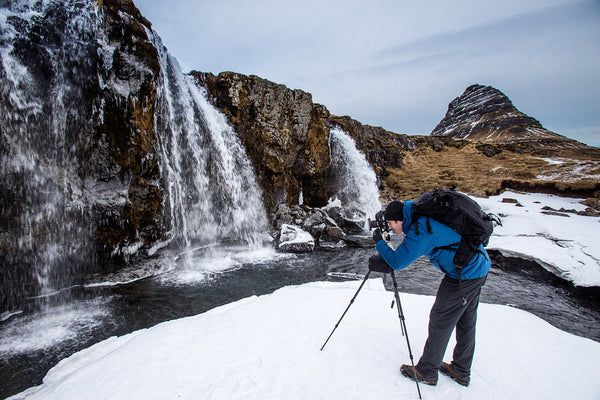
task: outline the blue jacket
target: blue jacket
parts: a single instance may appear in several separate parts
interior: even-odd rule
[[[419,235],[417,235],[415,226],[411,224],[414,211],[413,206],[414,201],[405,201],[403,208],[403,224],[402,228],[405,235],[404,240],[395,251],[390,248],[384,240],[377,241],[375,247],[383,259],[395,270],[400,270],[405,268],[421,256],[425,255],[433,265],[450,277],[457,279],[458,277],[453,259],[456,253],[455,251],[443,249],[435,249],[436,247],[445,246],[459,242],[462,236],[449,227],[430,218],[431,234],[427,231],[427,217],[420,217],[416,222],[419,226]],[[487,274],[491,265],[491,261],[484,247],[480,245],[479,250],[468,264],[462,269],[461,276],[462,280],[480,278]]]

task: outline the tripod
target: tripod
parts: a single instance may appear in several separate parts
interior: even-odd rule
[[[400,321],[402,335],[405,336],[409,353],[409,356],[413,369],[415,368],[413,356],[408,336],[405,319],[402,309],[398,287],[394,272],[390,272],[394,288],[396,305],[397,305],[398,314]],[[369,277],[371,270],[369,270],[365,276],[357,291],[352,298],[350,302],[327,339],[320,350],[322,351],[337,328],[362,288]],[[418,380],[414,379],[416,383],[419,399],[422,399]]]
[[[334,328],[320,350],[323,351],[324,348],[344,317],[350,307],[353,303],[355,299],[367,280],[371,272],[370,269],[365,276],[357,291],[350,301],[350,302],[342,315],[336,324]]]
[[[402,308],[400,300],[398,287],[396,279],[394,272],[391,272],[390,274],[392,278],[397,306],[401,327],[403,334],[406,338],[407,346],[409,352],[409,356],[413,370],[416,371],[415,368],[414,360],[408,336],[405,319]],[[419,397],[419,399],[422,399],[419,384],[417,379],[415,379],[416,384]]]

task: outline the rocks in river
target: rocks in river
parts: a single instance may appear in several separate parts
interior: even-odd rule
[[[315,244],[314,238],[307,232],[295,225],[282,224],[278,239],[278,249],[285,252],[310,252],[314,250]]]
[[[540,213],[548,215],[566,217],[570,217],[570,215],[552,210],[544,210]]]
[[[273,218],[274,235],[277,249],[284,252],[310,252],[314,250],[333,251],[351,247],[369,247],[373,245],[370,233],[364,230],[367,220],[366,213],[353,208],[337,207],[313,208],[297,205],[289,207],[285,204],[279,204]]]
[[[367,217],[365,213],[357,208],[332,207],[328,209],[328,214],[341,228],[350,233],[358,233],[363,232],[367,222]]]

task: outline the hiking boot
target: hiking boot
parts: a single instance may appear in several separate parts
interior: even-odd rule
[[[453,370],[451,365],[447,363],[443,362],[441,367],[440,368],[440,372],[445,375],[449,377],[461,385],[466,386],[468,386],[470,382],[470,376],[468,375],[463,375],[459,374]]]
[[[424,383],[428,385],[435,386],[437,383],[437,377],[433,378],[426,378],[420,373],[416,369],[416,368],[409,365],[404,364],[400,367],[400,371],[404,376],[416,381]]]

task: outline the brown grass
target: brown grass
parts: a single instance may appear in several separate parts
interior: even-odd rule
[[[382,200],[386,203],[390,198],[405,199],[412,199],[426,191],[439,188],[455,188],[460,191],[482,197],[498,193],[506,186],[549,188],[557,192],[566,191],[592,191],[600,189],[600,161],[594,160],[556,164],[550,163],[537,156],[504,151],[489,158],[476,148],[476,143],[471,143],[459,149],[446,147],[438,152],[426,146],[406,154],[401,168],[387,168],[388,175],[383,179]],[[576,176],[582,163],[586,165],[586,174]],[[549,179],[555,175],[559,178]],[[543,175],[547,178],[539,179]]]

